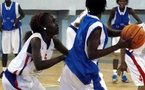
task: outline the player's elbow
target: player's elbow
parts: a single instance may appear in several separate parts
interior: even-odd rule
[[[38,65],[35,65],[36,70],[38,70],[38,71],[43,69]]]
[[[94,59],[98,58],[98,55],[92,54],[94,53],[89,53],[88,56],[89,61],[90,60],[94,60]]]

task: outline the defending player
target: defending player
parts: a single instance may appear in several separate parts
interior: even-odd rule
[[[124,66],[125,61],[126,63],[130,71],[131,75],[131,77],[135,85],[138,86],[138,90],[145,90],[145,43],[139,48],[131,50],[127,49],[126,48],[125,60],[126,61],[123,60],[118,70],[118,72],[119,76],[122,71]],[[143,23],[138,25],[141,26],[142,26],[145,32],[145,24]]]
[[[4,90],[45,90],[45,89],[37,79],[41,71],[48,68],[65,59],[67,53],[68,51],[62,44],[55,36],[57,33],[58,35],[58,26],[52,14],[48,13],[41,13],[38,15],[36,15],[32,17],[30,24],[32,31],[27,32],[24,39],[26,41],[22,49],[18,55],[12,60],[4,74],[2,80],[2,82]],[[63,55],[53,58],[51,58],[54,48],[54,47],[59,51],[66,55]]]
[[[111,27],[113,28],[111,29],[122,30],[126,25],[130,24],[130,16],[128,15],[131,15],[136,19],[137,23],[141,23],[141,21],[139,17],[138,17],[133,9],[127,6],[129,1],[130,0],[116,0],[116,2],[119,6],[113,8],[110,14],[110,16],[108,22],[108,26]],[[124,59],[125,51],[126,50],[122,48],[120,53],[120,50],[118,50],[114,52],[113,65],[113,74],[112,79],[113,83],[116,83],[118,79],[117,76],[118,61],[119,61],[121,55],[121,59]],[[122,73],[122,81],[128,83],[126,82],[130,82],[129,81],[126,76],[127,66],[126,67]],[[112,45],[114,45],[119,41],[120,37],[113,37],[112,40]]]

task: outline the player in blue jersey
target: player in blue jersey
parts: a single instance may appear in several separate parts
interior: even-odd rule
[[[131,8],[127,6],[128,4],[128,0],[116,0],[116,1],[119,6],[113,8],[110,14],[110,16],[108,22],[108,26],[111,27],[113,28],[111,29],[122,30],[126,25],[130,24],[130,18],[129,16],[130,14],[136,19],[137,23],[141,23],[141,21],[137,15],[136,15],[135,11]],[[113,74],[112,79],[113,83],[116,83],[118,80],[117,76],[117,72],[118,64],[120,56],[121,56],[121,59],[124,59],[125,52],[125,48],[124,50],[122,47],[121,52],[120,54],[120,49],[115,51],[113,55],[114,55],[113,60]],[[126,66],[122,72],[122,81],[128,83],[126,82],[130,82],[129,81],[126,76],[127,66]],[[120,37],[113,37],[112,40],[112,45],[114,45],[119,41]]]
[[[107,33],[107,31],[104,25],[100,20],[102,12],[105,10],[106,2],[106,0],[86,0],[86,6],[88,10],[88,14],[84,16],[83,20],[82,21],[77,32],[73,47],[72,48],[69,52],[69,53],[66,59],[65,60],[66,65],[65,66],[63,69],[61,76],[60,83],[60,90],[107,90],[107,88],[98,67],[98,64],[97,65],[96,62],[98,63],[98,62],[99,58],[108,54],[120,48],[122,48],[129,47],[131,38],[130,40],[125,41],[121,39],[120,38],[120,42],[115,45],[111,47],[105,48],[108,39],[108,35],[120,35],[120,32],[115,32],[117,33],[112,32]],[[95,63],[94,62],[92,61],[95,61]]]
[[[12,52],[13,52],[13,54],[17,55],[21,48],[21,24],[20,20],[24,18],[24,13],[19,4],[10,0],[6,0],[4,1],[6,2],[2,3],[0,11],[1,12],[0,15],[0,29],[2,33],[2,47],[1,51],[2,55],[2,64],[3,70],[1,74],[0,73],[0,78],[2,77],[3,73],[6,69],[7,65],[8,55],[9,54]]]

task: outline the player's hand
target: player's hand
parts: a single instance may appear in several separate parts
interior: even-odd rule
[[[122,73],[122,72],[127,70],[127,68],[126,64],[121,64],[117,70],[117,74],[120,76]]]
[[[14,22],[14,27],[17,28],[19,27],[19,20],[17,18]]]
[[[116,44],[118,44],[120,48],[130,48],[131,44],[132,38],[130,38],[126,40],[125,40],[120,37],[120,39],[118,43]]]

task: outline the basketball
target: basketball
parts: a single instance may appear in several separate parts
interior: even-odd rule
[[[121,34],[121,38],[125,40],[129,39],[127,38],[132,38],[131,42],[131,46],[128,48],[133,49],[135,49],[140,47],[144,44],[145,40],[145,33],[143,29],[143,27],[139,26],[136,24],[132,24],[125,26],[122,31]]]

